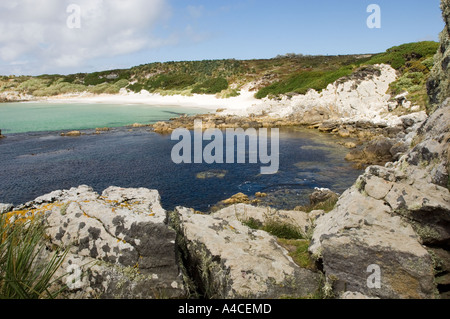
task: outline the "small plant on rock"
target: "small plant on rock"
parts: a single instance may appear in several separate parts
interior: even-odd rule
[[[45,245],[45,227],[38,218],[34,218],[24,221],[20,219],[11,223],[4,213],[0,218],[0,299],[54,299],[66,288],[54,285],[60,278],[54,278],[54,275],[61,265],[68,251],[56,250],[50,258],[44,261],[39,258],[46,248]]]

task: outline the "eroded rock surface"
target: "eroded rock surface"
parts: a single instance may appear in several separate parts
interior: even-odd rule
[[[386,298],[432,298],[437,296],[435,277],[436,263],[426,248],[438,248],[448,252],[450,245],[450,193],[448,188],[449,174],[450,116],[450,100],[446,101],[421,127],[414,139],[416,145],[395,163],[389,163],[385,166],[371,166],[339,200],[337,206],[333,211],[317,220],[310,251],[323,261],[325,274],[334,281],[336,291],[340,292],[348,290],[361,293],[368,296]],[[367,268],[371,265],[378,265],[381,269],[381,288],[377,289],[369,288],[366,282],[368,277]],[[445,275],[439,284],[442,291],[446,291]]]

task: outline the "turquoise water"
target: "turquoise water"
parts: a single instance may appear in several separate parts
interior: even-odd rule
[[[166,106],[162,107],[138,104],[123,105],[111,104],[74,104],[52,103],[5,103],[0,105],[0,129],[4,134],[67,130],[71,130],[94,129],[98,127],[119,127],[129,125],[136,123],[150,124],[176,117],[182,114],[186,114],[191,115],[208,113],[208,110],[200,108],[189,108],[176,106],[170,107]]]

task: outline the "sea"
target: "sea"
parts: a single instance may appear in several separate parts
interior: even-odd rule
[[[349,150],[339,144],[342,140],[335,136],[299,127],[280,128],[279,159],[279,169],[277,173],[268,175],[261,174],[261,164],[242,163],[238,164],[174,163],[171,154],[174,147],[179,141],[173,140],[171,136],[154,133],[149,127],[134,128],[129,125],[136,123],[150,124],[184,115],[205,114],[210,110],[177,106],[159,106],[139,104],[120,105],[116,104],[42,103],[0,103],[0,128],[6,137],[0,140],[0,203],[19,205],[56,190],[88,185],[100,193],[110,186],[155,189],[159,191],[163,207],[168,210],[183,206],[206,212],[219,202],[237,193],[244,193],[252,198],[256,192],[267,193],[271,206],[281,209],[289,209],[309,203],[309,195],[317,188],[328,188],[338,193],[342,193],[353,184],[362,172],[344,159]],[[63,137],[60,133],[78,129],[84,134],[78,137]],[[97,134],[95,128],[111,128]]]

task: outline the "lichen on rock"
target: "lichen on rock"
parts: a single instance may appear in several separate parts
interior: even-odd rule
[[[56,247],[68,249],[68,254],[56,275],[69,287],[64,294],[64,298],[102,298],[106,299],[173,298],[183,297],[186,293],[178,264],[175,245],[176,232],[167,225],[167,213],[161,206],[158,192],[146,189],[128,189],[111,187],[104,191],[101,196],[85,185],[68,190],[54,191],[20,207],[21,211],[15,210],[8,214],[14,215],[24,211],[39,212],[46,226],[46,234],[49,248]]]

